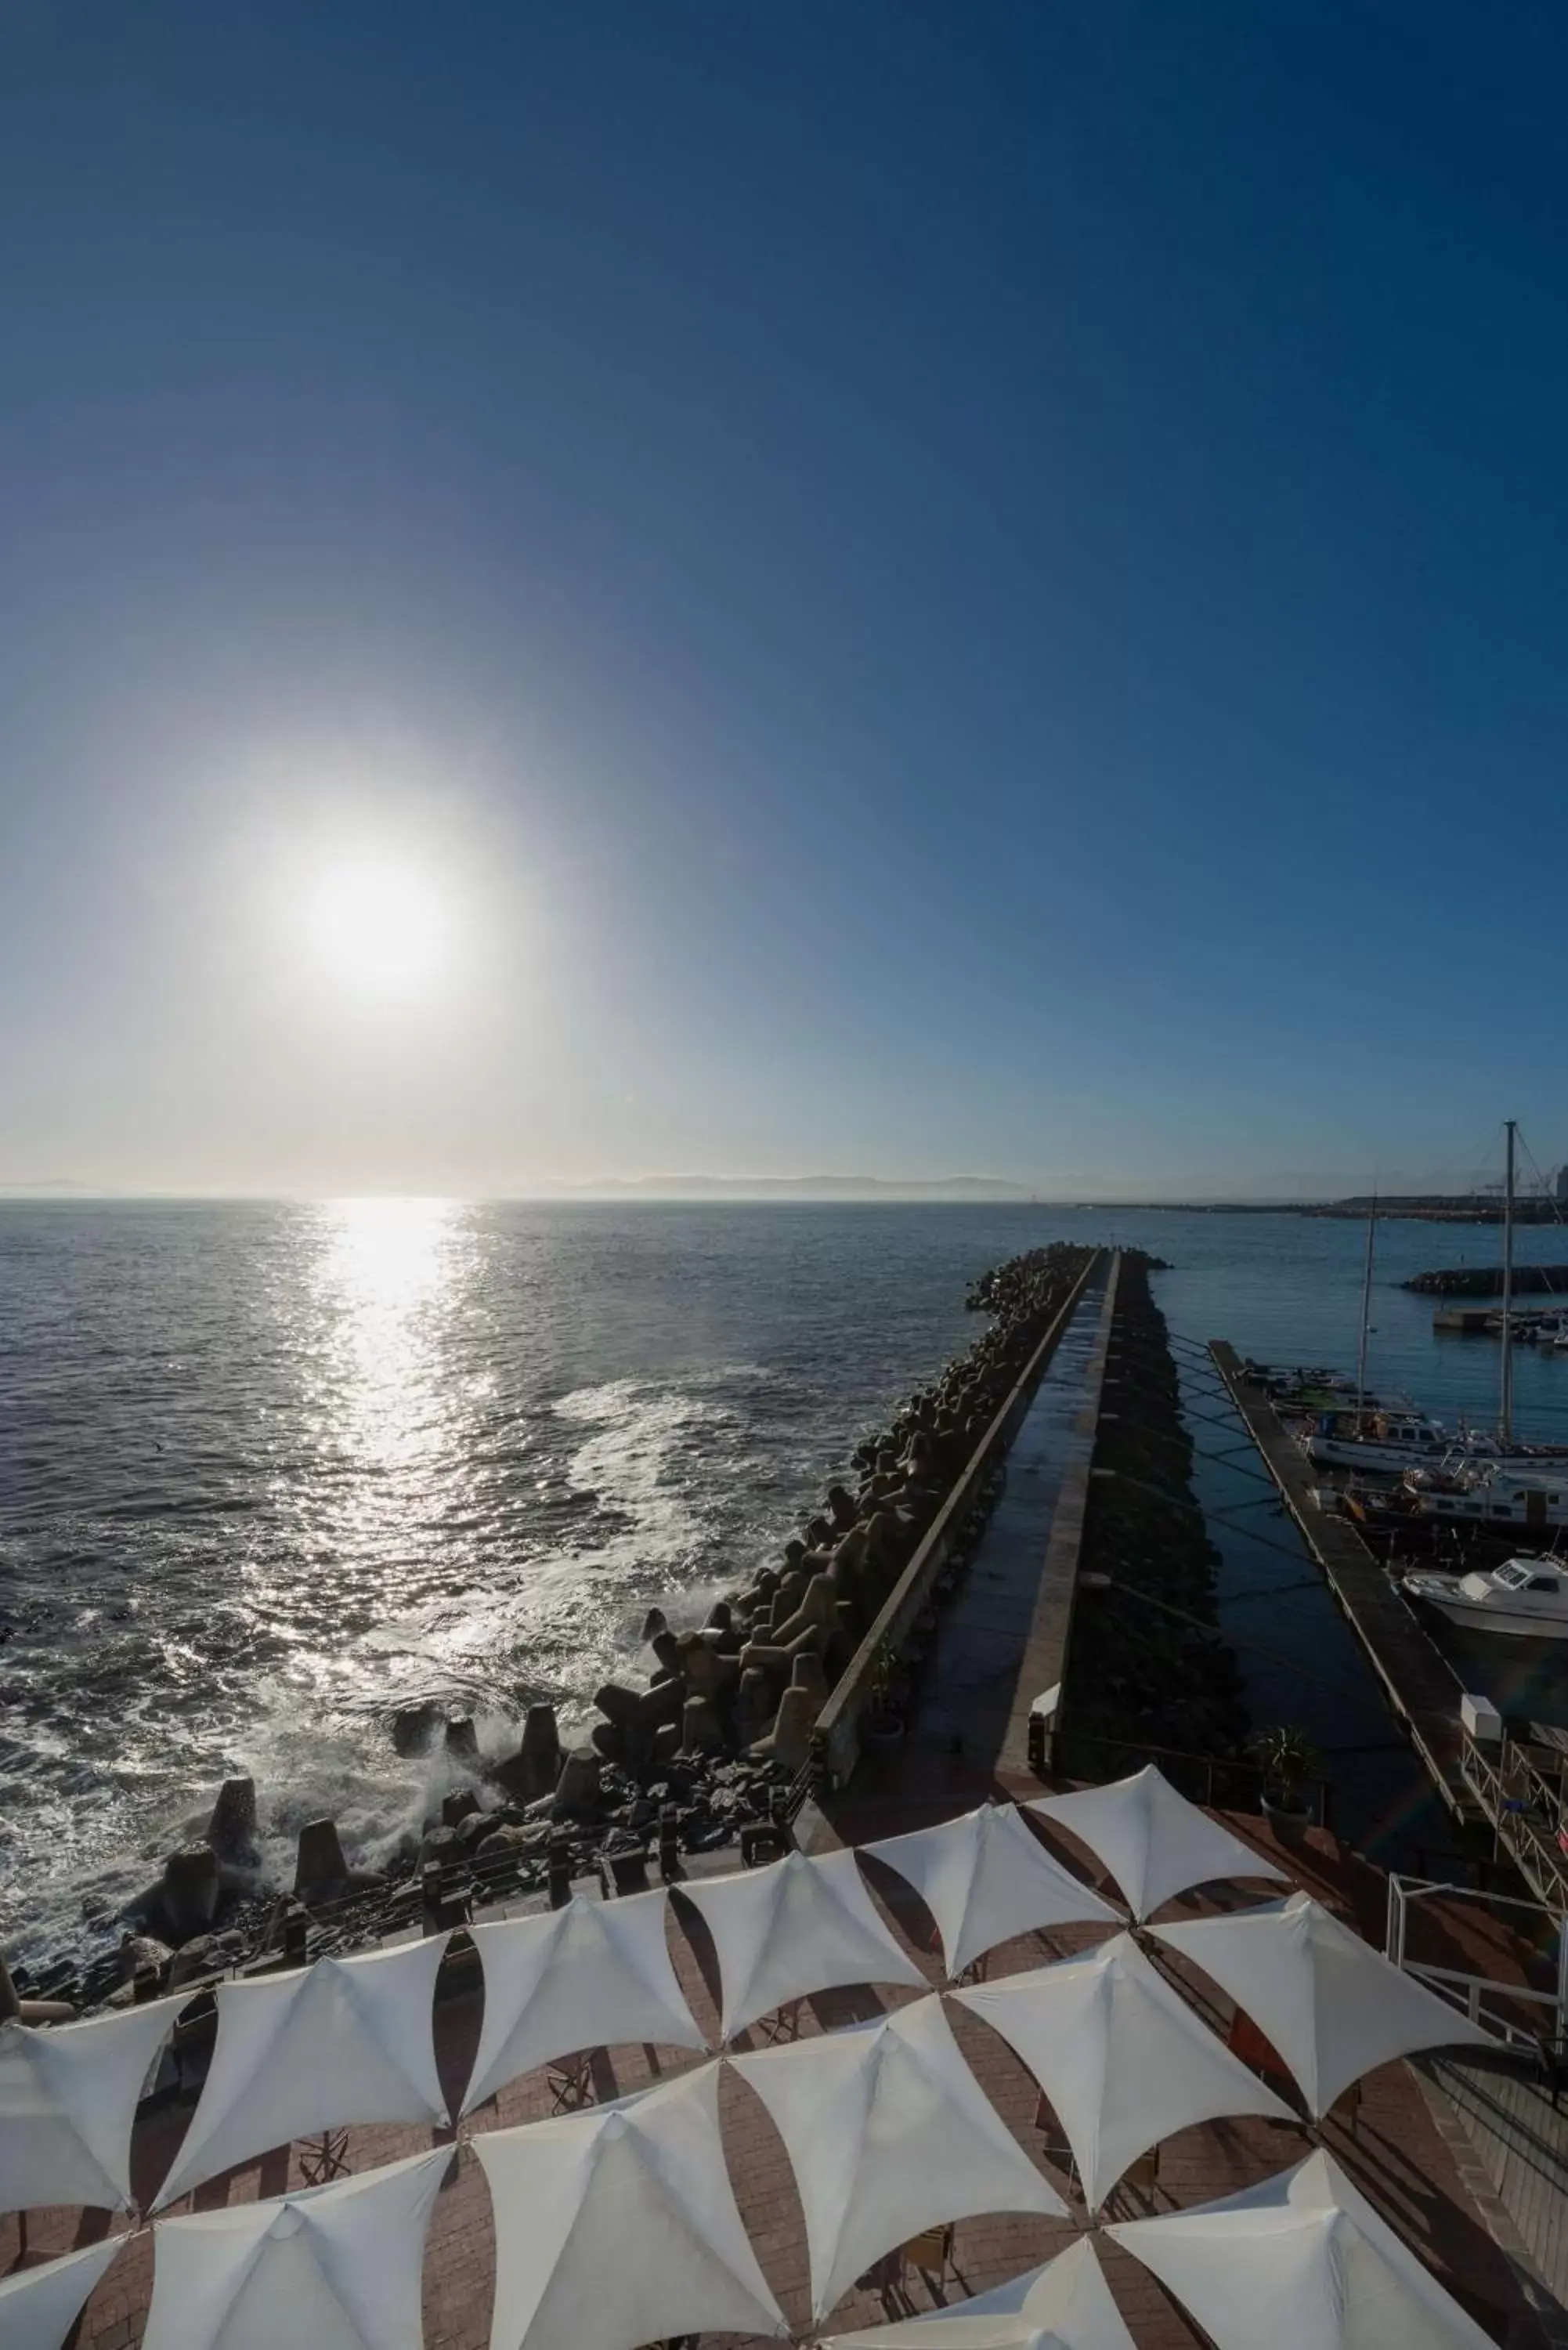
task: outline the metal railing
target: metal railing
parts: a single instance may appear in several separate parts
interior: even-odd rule
[[[1135,1773],[1152,1762],[1178,1791],[1205,1808],[1261,1814],[1269,1774],[1259,1765],[1241,1760],[1197,1753],[1070,1728],[1053,1731],[1048,1739],[1046,1776],[1100,1783]],[[1325,1777],[1311,1774],[1297,1782],[1311,1824],[1325,1827],[1332,1825],[1332,1784]]]
[[[1461,1736],[1460,1774],[1491,1825],[1498,1846],[1507,1853],[1541,1903],[1558,1915],[1568,1909],[1568,1856],[1562,1840],[1565,1831],[1563,1779],[1561,1762],[1552,1770],[1542,1766],[1524,1745],[1505,1737],[1500,1747],[1490,1752],[1467,1732]]]
[[[1469,2020],[1495,2033],[1511,2048],[1558,2054],[1568,2043],[1568,1936],[1562,1915],[1540,1903],[1517,1897],[1481,1892],[1473,1887],[1393,1873],[1388,1879],[1385,1956],[1459,2009]],[[1534,1921],[1537,1935],[1544,1926],[1554,1935],[1556,1947],[1549,1960],[1541,1961],[1554,1972],[1553,1988],[1417,1959],[1410,1950],[1411,1926],[1423,1902],[1480,1904],[1490,1918],[1503,1910]],[[1538,1958],[1528,1927],[1521,1926],[1521,1941]]]

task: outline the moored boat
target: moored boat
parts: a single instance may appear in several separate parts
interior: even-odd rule
[[[1504,1462],[1475,1465],[1459,1474],[1431,1481],[1406,1481],[1417,1516],[1424,1521],[1474,1526],[1517,1526],[1534,1532],[1568,1528],[1568,1477],[1521,1473]]]
[[[1411,1571],[1401,1578],[1401,1589],[1413,1600],[1433,1607],[1457,1625],[1489,1633],[1547,1639],[1568,1639],[1568,1571],[1554,1558],[1519,1556],[1490,1571],[1473,1571],[1459,1576],[1425,1570]]]

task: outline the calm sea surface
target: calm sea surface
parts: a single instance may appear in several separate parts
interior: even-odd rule
[[[1176,1332],[1276,1358],[1354,1364],[1364,1234],[1356,1226],[1293,1217],[952,1207],[587,1206],[369,1201],[327,1204],[11,1204],[0,1207],[0,1941],[31,1956],[109,1931],[99,1913],[146,1880],[173,1840],[201,1822],[223,1775],[254,1773],[270,1844],[281,1863],[302,1820],[329,1810],[359,1856],[375,1861],[419,1825],[445,1766],[395,1758],[385,1725],[393,1706],[432,1696],[477,1717],[483,1743],[503,1744],[520,1707],[544,1698],[570,1710],[631,1657],[647,1605],[699,1607],[783,1537],[864,1433],[973,1334],[961,1305],[968,1279],[1016,1249],[1061,1236],[1136,1242],[1173,1261],[1157,1291]],[[1373,1344],[1375,1382],[1480,1416],[1495,1407],[1496,1346],[1431,1336],[1431,1305],[1390,1285],[1409,1270],[1495,1253],[1493,1232],[1384,1225]],[[1278,1602],[1241,1594],[1254,1643],[1322,1654],[1321,1694],[1355,1669],[1331,1607],[1282,1593],[1290,1561],[1240,1546],[1227,1571],[1282,1584]],[[1568,1362],[1520,1354],[1519,1419],[1528,1431],[1568,1437]],[[1526,1234],[1523,1256],[1568,1255],[1557,1231]],[[1272,1703],[1266,1656],[1251,1660]]]

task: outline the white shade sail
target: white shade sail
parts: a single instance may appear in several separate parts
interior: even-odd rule
[[[938,1925],[948,1974],[956,1977],[977,1958],[1004,1940],[1031,1930],[1070,1923],[1104,1923],[1114,1928],[1125,1922],[1116,1910],[1054,1859],[1023,1821],[1015,1805],[988,1805],[935,1826],[866,1846],[864,1850],[898,1873],[919,1893]]]
[[[813,1858],[795,1851],[767,1866],[683,1886],[681,1894],[701,1912],[713,1939],[722,1981],[722,2033],[727,2041],[763,2014],[790,2000],[837,1986],[886,1981],[928,1989],[927,1981],[877,1911],[850,1849]]]
[[[197,2184],[269,2149],[339,2126],[394,2121],[447,2123],[432,2044],[432,2007],[435,1979],[449,1936],[440,1935],[354,1959],[322,1958],[305,1970],[220,1985],[217,1991],[218,2034],[213,2060],[190,2129],[152,2207],[160,2209]]]
[[[981,2092],[953,2039],[940,1999],[930,1996],[880,2020],[780,2048],[729,2059],[763,2101],[785,2144],[803,2204],[808,2244],[814,2317],[819,2323],[871,2262],[926,2227],[982,2211],[1023,2210],[1065,2217],[1065,2205],[1016,2143]]]
[[[1259,2026],[1287,2064],[1315,2117],[1322,2117],[1349,2084],[1375,2066],[1419,2049],[1460,2044],[1495,2044],[1486,2033],[1377,1952],[1303,1891],[1285,1900],[1236,1914],[1152,1929],[1158,1939],[1201,1967]]]
[[[443,2147],[327,2186],[158,2223],[155,2232],[154,2285],[143,2350],[421,2350],[421,2269],[428,2223],[453,2150]]]
[[[484,1975],[484,2012],[479,2047],[462,2109],[465,2115],[519,2075],[556,2057],[604,2045],[641,2042],[701,2049],[706,2043],[681,1995],[665,1937],[666,1894],[659,1890],[606,1902],[576,1897],[558,1911],[472,1929]]]
[[[1082,2238],[1054,2260],[984,2294],[954,2303],[912,2320],[834,2335],[823,2350],[1136,2350],[1136,2345],[1107,2286],[1091,2239]]]
[[[601,2108],[477,2137],[473,2143],[491,2189],[497,2243],[493,2350],[622,2350],[681,2333],[711,2331],[782,2335],[787,2329],[742,2224],[724,2163],[718,2116],[719,2065],[711,2063],[650,2091]]]
[[[182,1995],[80,2023],[32,2028],[9,2020],[0,2026],[0,2211],[53,2205],[125,2209],[131,2203],[130,2138],[138,2103],[152,2062],[187,1999]]]
[[[1071,1830],[1109,1870],[1140,1922],[1180,1892],[1214,1880],[1258,1878],[1288,1883],[1285,1874],[1172,1788],[1153,1764],[1126,1780],[1066,1794],[1033,1800],[1024,1807],[1036,1816]]]
[[[38,2267],[16,2272],[0,2280],[0,2342],[6,2350],[58,2350],[88,2297],[126,2241],[125,2236],[115,2236]]]
[[[1090,2208],[1096,2210],[1131,2161],[1159,2140],[1208,2119],[1250,2113],[1293,2121],[1290,2109],[1217,2040],[1125,1934],[1081,1959],[1065,1960],[952,1994],[1002,2035],[1041,2084],[1066,2134]]]
[[[1106,2231],[1157,2275],[1222,2350],[1496,2350],[1490,2338],[1425,2270],[1415,2255],[1382,2220],[1326,2153],[1319,2151],[1293,2170],[1220,2201],[1178,2215],[1116,2225]]]

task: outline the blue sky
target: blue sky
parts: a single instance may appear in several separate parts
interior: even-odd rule
[[[1559,6],[1089,5],[639,0],[458,6],[26,0],[0,27],[0,284],[7,328],[0,421],[1,1180],[61,1176],[130,1189],[507,1191],[608,1173],[982,1170],[1078,1193],[1276,1192],[1460,1174],[1511,1112],[1544,1163],[1568,1154],[1560,1046],[1568,720],[1568,195],[1560,145],[1568,21]],[[441,917],[439,967],[388,999],[351,984],[300,917],[328,877],[372,866],[414,877]]]

